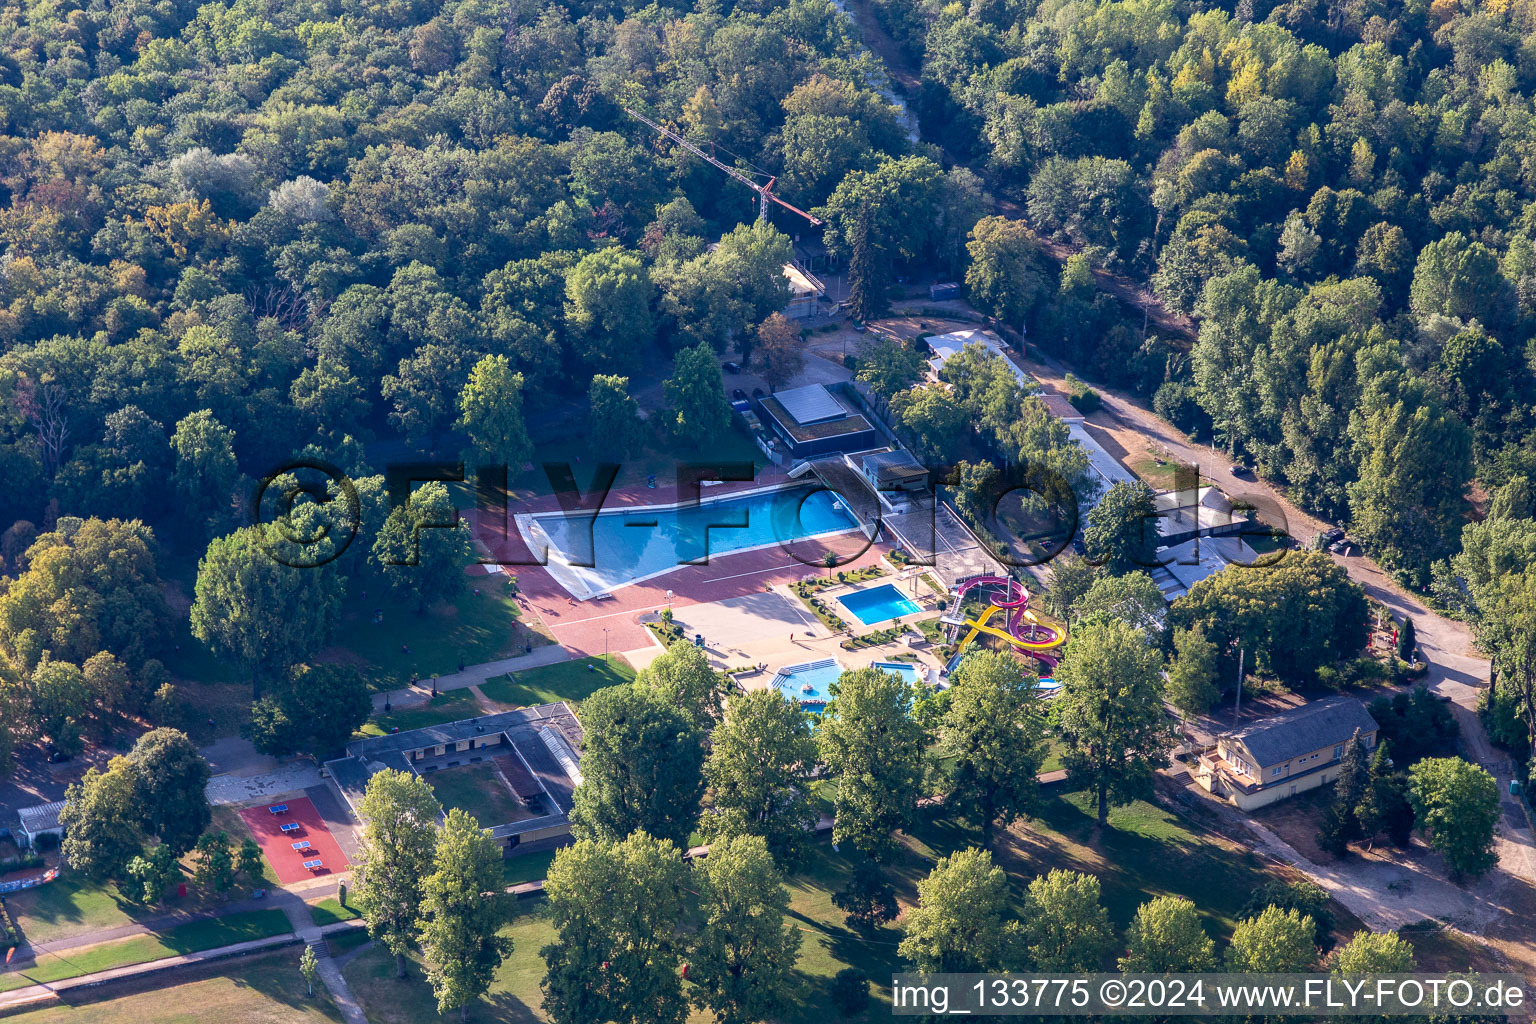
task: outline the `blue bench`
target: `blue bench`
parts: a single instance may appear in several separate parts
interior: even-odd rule
[[[287,804],[280,804],[278,805],[271,805],[268,809],[271,814],[275,815],[279,815],[287,813],[289,808]]]

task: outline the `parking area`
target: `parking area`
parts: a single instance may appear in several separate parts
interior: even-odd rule
[[[312,801],[306,797],[285,798],[278,804],[242,808],[239,813],[250,829],[281,884],[287,885],[311,878],[340,873],[348,869],[350,863]],[[275,814],[272,807],[286,808]]]

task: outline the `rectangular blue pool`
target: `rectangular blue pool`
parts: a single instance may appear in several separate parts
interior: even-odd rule
[[[866,625],[899,617],[914,615],[921,611],[918,605],[899,591],[893,583],[853,592],[838,599],[841,604],[862,623]]]
[[[793,486],[681,505],[625,507],[593,513],[544,513],[516,518],[531,552],[549,551],[549,572],[577,598],[584,600],[673,570],[682,565],[707,563],[708,558],[777,544],[788,548],[798,542],[854,530],[857,521],[836,495],[823,489]]]

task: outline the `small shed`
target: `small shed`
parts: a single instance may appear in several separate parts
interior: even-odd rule
[[[20,830],[23,846],[28,847],[34,846],[38,837],[47,834],[62,836],[63,827],[60,822],[60,815],[65,805],[65,800],[19,809],[17,813],[20,820]]]

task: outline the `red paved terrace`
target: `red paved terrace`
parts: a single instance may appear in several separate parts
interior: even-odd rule
[[[679,566],[675,571],[618,589],[607,599],[580,601],[576,599],[540,565],[508,564],[505,570],[518,578],[520,604],[543,620],[563,646],[582,654],[614,652],[644,648],[651,643],[649,633],[638,620],[641,614],[659,610],[667,604],[666,591],[673,590],[672,607],[679,608],[763,591],[770,584],[787,582],[827,572],[776,546],[712,557],[707,564]],[[512,503],[508,507],[507,535],[503,538],[498,515],[496,523],[474,523],[476,536],[496,558],[512,562],[533,561],[512,518],[518,514],[555,510],[559,506],[551,495]],[[839,559],[852,558],[838,568],[855,569],[875,563],[891,546],[884,543],[869,544],[860,533],[813,542],[835,552]],[[604,502],[604,508],[645,504],[664,504],[675,500],[675,487],[614,489]],[[750,483],[720,486],[708,490],[709,498],[784,481],[783,473],[769,468]],[[497,566],[474,566],[471,571],[497,573]],[[494,576],[488,585],[498,585]]]
[[[242,809],[239,813],[250,829],[281,884],[286,885],[313,877],[345,871],[349,863],[312,802],[307,797],[277,799],[271,803]],[[305,860],[321,859],[324,867],[313,871],[302,866]],[[286,803],[288,812],[280,815],[271,814],[267,807]],[[280,832],[282,824],[298,822],[302,828],[289,833]],[[308,841],[312,848],[302,851],[292,850],[292,843]]]

